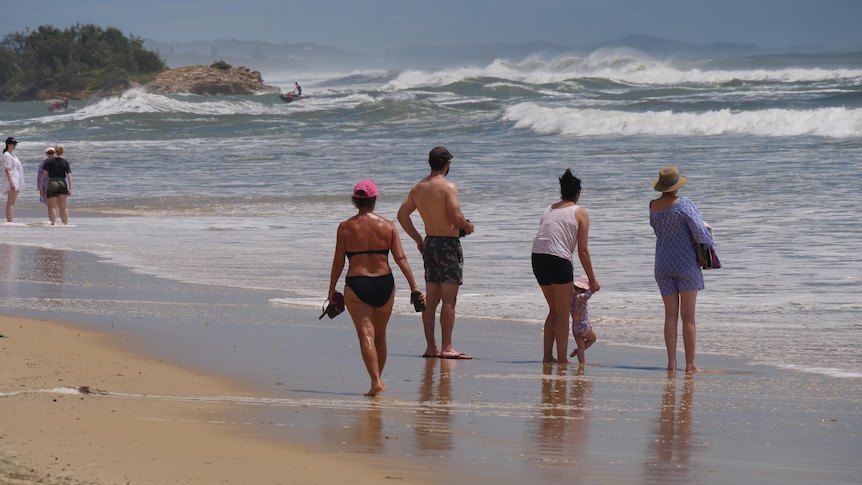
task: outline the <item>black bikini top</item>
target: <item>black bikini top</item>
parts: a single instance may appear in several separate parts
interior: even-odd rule
[[[380,254],[388,256],[389,252],[389,249],[381,249],[377,250],[369,250],[353,252],[346,252],[347,259],[349,259],[356,255],[365,254]]]

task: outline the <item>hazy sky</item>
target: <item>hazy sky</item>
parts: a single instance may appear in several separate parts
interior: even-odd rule
[[[315,42],[357,52],[374,53],[411,44],[464,45],[499,42],[518,43],[545,41],[575,47],[634,34],[644,34],[695,44],[733,42],[775,47],[815,44],[831,47],[862,47],[862,0],[522,0],[312,0],[304,2],[285,0],[147,0],[134,2],[93,0],[32,0],[17,3],[15,8],[4,8],[0,18],[0,35],[48,24],[61,28],[77,23],[116,27],[127,34],[163,42],[224,39],[257,40],[279,43]]]

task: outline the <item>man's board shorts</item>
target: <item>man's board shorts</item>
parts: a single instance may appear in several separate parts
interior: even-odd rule
[[[459,238],[455,237],[431,236],[426,236],[423,246],[423,259],[425,271],[425,281],[429,283],[456,283],[460,286],[463,282],[463,254]]]

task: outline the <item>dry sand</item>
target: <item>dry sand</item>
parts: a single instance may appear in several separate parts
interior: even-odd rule
[[[195,484],[286,484],[381,483],[396,479],[398,483],[423,483],[419,477],[385,471],[383,464],[369,457],[324,453],[255,435],[246,427],[248,409],[217,399],[221,396],[257,396],[233,383],[125,350],[116,337],[94,333],[66,323],[0,316],[0,414],[0,483]],[[214,397],[213,401],[174,399],[170,396]]]

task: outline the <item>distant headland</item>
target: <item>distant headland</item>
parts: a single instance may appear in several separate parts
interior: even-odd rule
[[[32,31],[9,33],[0,42],[0,101],[39,101],[68,98],[73,99],[118,96],[128,89],[143,86],[155,93],[162,94],[186,93],[206,95],[251,94],[263,92],[279,92],[278,88],[264,84],[260,72],[243,67],[234,67],[223,61],[214,62],[208,66],[198,65],[170,69],[158,53],[144,48],[142,39],[126,35],[114,28],[105,29],[91,24],[76,24],[62,30],[49,26],[42,26]]]

